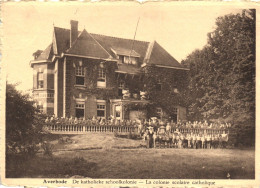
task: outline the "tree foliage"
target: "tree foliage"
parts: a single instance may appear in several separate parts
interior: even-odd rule
[[[42,136],[42,127],[45,117],[38,113],[37,109],[33,106],[33,102],[30,98],[29,95],[25,95],[16,90],[14,85],[7,84],[6,91],[6,150],[7,154],[15,154],[19,153],[31,155],[35,154],[37,150],[37,144],[41,142]]]
[[[244,10],[240,13],[236,14],[230,14],[216,19],[216,29],[212,32],[208,34],[208,44],[201,50],[196,50],[186,58],[183,62],[185,65],[190,67],[189,84],[189,111],[190,119],[194,120],[203,118],[209,120],[219,120],[233,123],[234,125],[238,127],[242,125],[250,125],[254,129],[255,115],[255,10]],[[254,136],[253,132],[251,131],[252,136]]]

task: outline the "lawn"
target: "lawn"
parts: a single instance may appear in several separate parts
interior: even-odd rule
[[[255,163],[255,153],[253,149],[242,150],[238,149],[200,149],[196,150],[192,149],[147,149],[137,146],[144,145],[144,141],[140,140],[136,141],[127,139],[110,137],[108,136],[96,135],[95,139],[84,135],[71,136],[72,143],[68,144],[59,144],[55,141],[51,141],[57,144],[52,157],[44,157],[41,152],[32,160],[25,162],[20,162],[16,159],[11,161],[7,165],[7,177],[56,178],[83,177],[94,178],[106,178],[149,179],[226,179],[229,172],[231,179],[254,179],[255,173],[254,167]],[[117,149],[130,147],[135,149]],[[99,142],[98,137],[104,141]]]

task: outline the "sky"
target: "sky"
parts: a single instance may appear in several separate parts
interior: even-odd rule
[[[122,3],[118,2],[94,3],[66,2],[46,2],[42,3],[32,2],[9,2],[2,5],[3,38],[2,43],[3,62],[6,66],[7,78],[8,82],[13,83],[19,83],[17,88],[23,91],[27,91],[31,89],[33,84],[33,73],[32,69],[29,65],[30,60],[34,60],[32,54],[38,49],[43,50],[52,42],[53,30],[53,26],[61,27],[70,29],[70,20],[78,20],[80,32],[85,28],[88,32],[124,38],[133,39],[138,19],[140,18],[136,34],[136,40],[149,41],[155,40],[164,48],[176,59],[180,62],[196,49],[202,49],[207,42],[207,33],[214,31],[216,18],[224,15],[241,11],[241,7],[237,3],[236,6],[206,4],[203,6],[196,4],[165,2],[161,3],[155,2],[146,3],[142,4],[134,2],[126,2]]]

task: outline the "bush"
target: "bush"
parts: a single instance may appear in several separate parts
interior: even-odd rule
[[[42,145],[43,151],[44,149],[43,155],[45,156],[49,156],[50,158],[53,154],[53,146],[54,148],[53,144],[51,144],[47,142],[43,142]]]
[[[37,109],[33,106],[34,102],[31,99],[29,95],[25,95],[20,92],[16,90],[15,85],[7,84],[6,89],[6,155],[12,154],[16,155],[17,154],[21,154],[27,156],[34,156],[37,152],[39,148],[37,146],[42,140],[42,127],[44,123],[45,118],[46,118],[44,114],[39,114]]]

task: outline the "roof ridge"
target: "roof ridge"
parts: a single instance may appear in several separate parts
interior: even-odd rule
[[[144,62],[147,63],[149,62],[153,49],[154,49],[154,45],[156,41],[155,40],[151,42],[150,42],[148,46],[147,47],[146,53],[144,58]]]
[[[136,40],[137,39],[133,40],[135,39],[124,38],[112,36],[101,34],[93,33],[89,33],[92,35],[97,35],[107,37],[118,39],[129,40],[134,41],[132,40],[145,43],[150,43],[148,41]]]
[[[92,35],[97,35],[107,37],[118,39],[129,40],[134,41],[132,40],[145,43],[151,43],[149,41],[137,40],[136,39],[134,40],[135,39],[125,38],[117,37],[103,34],[95,33],[88,33]],[[70,31],[70,29],[60,27],[54,26],[54,28],[56,28]],[[84,29],[81,31],[78,32],[80,33],[84,30],[86,29]]]

